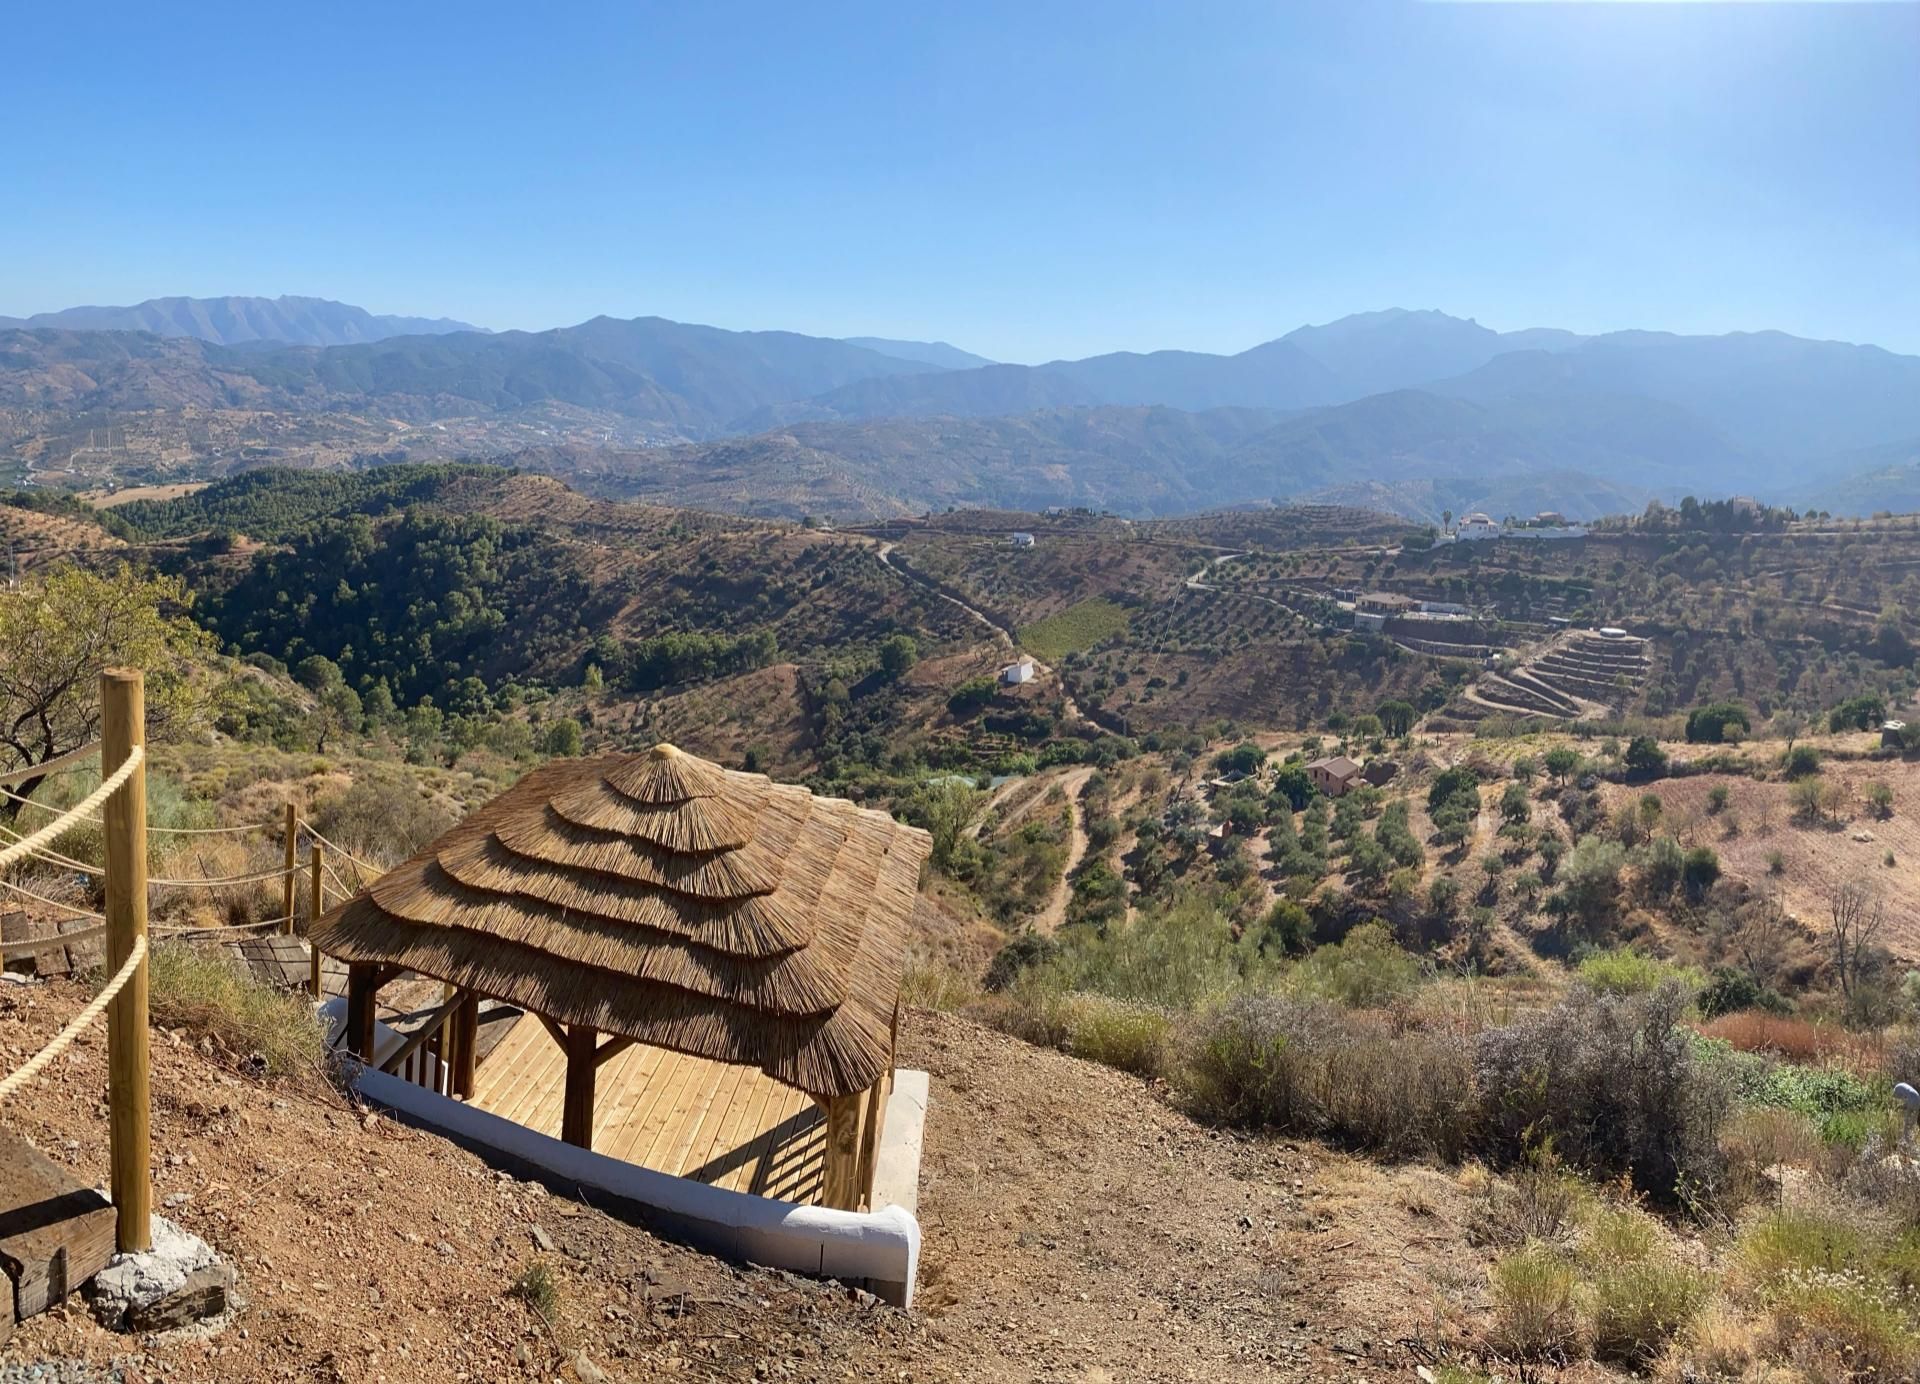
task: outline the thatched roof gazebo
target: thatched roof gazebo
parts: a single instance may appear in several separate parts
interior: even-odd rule
[[[930,838],[886,815],[716,765],[662,744],[645,753],[553,762],[535,771],[415,856],[315,922],[312,944],[349,964],[346,1042],[363,1057],[373,1052],[375,994],[406,970],[450,985],[452,1091],[473,1095],[472,1033],[481,996],[538,1014],[565,1051],[563,1139],[592,1147],[596,1070],[616,1052],[636,1043],[759,1071],[814,1098],[826,1113],[823,1204],[857,1210],[870,1191],[881,1112],[892,1074],[904,940]]]

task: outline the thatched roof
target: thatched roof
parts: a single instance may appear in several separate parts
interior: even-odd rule
[[[820,1096],[846,1095],[869,1087],[887,1066],[907,928],[930,839],[886,815],[715,765],[663,744],[643,754],[560,761],[543,766],[357,896],[320,917],[312,936],[322,951],[348,961],[394,963],[557,1019],[712,1059],[756,1066],[772,1077]]]

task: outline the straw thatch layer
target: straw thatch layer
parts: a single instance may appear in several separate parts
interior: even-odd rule
[[[349,961],[391,963],[517,1004],[559,1020],[714,1059],[757,1066],[771,1076],[820,1096],[847,1095],[870,1087],[887,1067],[906,933],[930,839],[884,815],[715,765],[662,745],[643,755],[556,762],[537,770],[420,853],[317,921],[312,936],[321,950]]]

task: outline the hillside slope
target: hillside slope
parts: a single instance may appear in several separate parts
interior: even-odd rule
[[[152,1374],[250,1383],[294,1377],[344,1380],[559,1377],[840,1380],[844,1377],[968,1381],[1406,1378],[1409,1358],[1390,1343],[1424,1328],[1434,1283],[1461,1278],[1467,1205],[1452,1179],[1421,1170],[1383,1171],[1307,1144],[1234,1138],[1192,1124],[1136,1080],[997,1035],[958,1019],[915,1011],[902,1023],[903,1064],[927,1068],[933,1080],[919,1213],[925,1237],[917,1312],[863,1305],[832,1285],[714,1261],[594,1209],[500,1174],[449,1142],[358,1113],[332,1092],[263,1086],[161,1033],[154,1044],[156,1201],[239,1265],[250,1307],[215,1339],[147,1339],[142,1367]],[[105,1082],[104,1045],[92,1042],[7,1109],[9,1124],[84,1176],[104,1174],[106,1129],[89,1094]],[[32,1318],[0,1352],[0,1368],[70,1358],[105,1366],[131,1344],[74,1310]],[[37,1045],[83,1001],[78,985],[0,991],[0,1039],[9,1050]],[[558,1294],[550,1325],[507,1289],[536,1259],[551,1266]]]

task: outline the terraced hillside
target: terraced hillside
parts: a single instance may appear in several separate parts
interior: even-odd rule
[[[1652,667],[1649,641],[1615,629],[1570,632],[1555,637],[1519,664],[1498,660],[1461,697],[1469,706],[1456,709],[1466,719],[1479,719],[1487,712],[1506,715],[1573,719],[1616,712],[1633,704],[1645,688]]]

